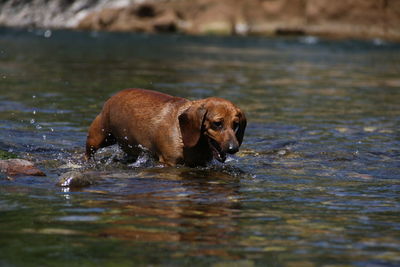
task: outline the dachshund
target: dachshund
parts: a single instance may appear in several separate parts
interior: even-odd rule
[[[88,161],[98,149],[118,143],[124,152],[136,158],[143,149],[148,150],[156,160],[167,166],[186,165],[191,167],[204,166],[214,158],[223,163],[226,159],[227,155],[236,153],[242,143],[247,121],[244,113],[230,101],[221,98],[213,97],[192,101],[154,91],[142,89],[124,89],[106,101],[101,112],[90,125],[87,136],[85,157]]]

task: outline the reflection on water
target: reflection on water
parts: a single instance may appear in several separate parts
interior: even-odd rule
[[[399,136],[400,108],[400,45],[386,43],[347,41],[329,41],[312,37],[282,39],[201,37],[72,32],[54,31],[49,39],[42,32],[0,29],[0,150],[11,151],[36,162],[48,174],[46,178],[24,177],[10,179],[0,173],[0,265],[46,264],[152,264],[252,265],[293,266],[347,265],[364,266],[397,266],[400,262],[399,218],[400,162]],[[206,168],[162,168],[143,155],[140,162],[127,163],[117,147],[104,149],[97,156],[97,163],[86,164],[81,161],[87,128],[107,97],[126,87],[143,87],[193,99],[214,96],[228,98],[246,111],[249,122],[242,150],[225,165],[214,163]],[[56,186],[59,175],[75,170],[95,181],[91,186],[79,188]]]

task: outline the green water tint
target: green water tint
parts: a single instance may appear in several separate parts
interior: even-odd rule
[[[0,160],[5,160],[10,159],[17,158],[17,155],[13,153],[1,150],[0,151]]]
[[[400,264],[399,214],[400,168],[399,130],[400,114],[400,46],[393,44],[376,45],[372,42],[318,40],[309,44],[306,39],[229,38],[70,32],[54,32],[46,39],[40,31],[11,30],[1,29],[0,34],[0,149],[34,161],[48,177],[18,177],[10,179],[0,173],[0,265],[150,265],[278,266],[395,266]],[[97,166],[83,164],[81,160],[88,125],[98,112],[106,99],[119,90],[127,87],[142,87],[193,99],[211,96],[220,96],[231,100],[245,111],[249,122],[242,148],[238,155],[223,166],[216,163],[208,168],[163,168],[143,157],[144,161],[132,166],[120,160],[121,154],[114,147],[99,152]],[[74,169],[98,178],[98,182],[83,188],[63,188],[56,185],[59,176]]]

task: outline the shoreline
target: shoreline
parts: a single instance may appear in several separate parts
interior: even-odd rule
[[[333,39],[350,39],[369,40],[378,39],[394,42],[400,42],[400,6],[400,2],[395,0],[356,0],[351,3],[336,3],[326,0],[291,0],[261,1],[251,0],[245,1],[223,0],[216,1],[206,0],[181,1],[177,0],[151,0],[139,1],[135,0],[115,1],[100,0],[96,1],[82,0],[71,1],[67,4],[60,0],[53,1],[51,5],[42,0],[30,1],[10,0],[0,4],[0,26],[16,28],[90,30],[91,31],[128,32],[165,33],[178,33],[188,35],[218,35],[227,36],[231,35],[250,36],[312,36]]]

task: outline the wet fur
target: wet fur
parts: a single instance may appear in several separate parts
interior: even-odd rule
[[[190,166],[204,165],[215,157],[223,163],[226,153],[234,154],[242,143],[246,122],[245,115],[241,110],[229,101],[224,99],[215,97],[193,101],[178,97],[170,96],[159,92],[141,89],[126,89],[113,96],[105,103],[101,112],[94,120],[89,128],[86,144],[86,159],[90,159],[98,149],[104,147],[118,143],[127,154],[137,157],[141,151],[140,145],[149,150],[155,158],[165,165],[173,166],[177,164],[184,164]],[[223,120],[225,127],[217,130],[213,124],[215,120]]]

